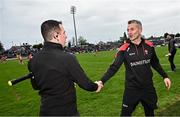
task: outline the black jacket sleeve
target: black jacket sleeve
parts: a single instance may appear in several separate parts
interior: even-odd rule
[[[76,83],[82,88],[88,91],[96,91],[98,87],[99,86],[95,83],[94,83],[90,80],[88,78],[78,62],[75,56],[71,55],[71,56],[67,58],[69,58],[67,64],[68,62],[67,66],[68,70],[70,73],[73,79],[72,80]]]
[[[32,76],[31,79],[31,84],[34,90],[39,90],[39,88],[37,84],[34,76]],[[31,69],[31,59],[28,63],[28,69],[30,73],[31,71],[33,75],[33,73]]]
[[[104,83],[112,77],[118,70],[122,64],[124,60],[124,52],[123,51],[119,51],[117,54],[117,55],[113,63],[111,64],[106,72],[107,73],[104,73],[103,77],[101,79],[102,82]]]
[[[156,54],[154,47],[152,49],[152,57],[150,62],[152,67],[164,78],[167,78],[168,76],[165,72],[160,64],[159,60]]]

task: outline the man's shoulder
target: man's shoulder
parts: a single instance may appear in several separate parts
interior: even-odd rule
[[[76,56],[74,54],[67,52],[63,52],[63,57],[64,55],[65,59],[74,59]]]
[[[151,47],[155,47],[154,46],[152,42],[145,39],[144,38],[144,43],[149,46]]]
[[[119,51],[124,51],[128,48],[130,44],[128,43],[124,43],[124,44],[120,46]]]
[[[172,40],[171,38],[170,43],[175,43],[176,42],[173,38]]]

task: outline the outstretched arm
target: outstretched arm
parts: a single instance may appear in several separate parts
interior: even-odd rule
[[[114,61],[109,67],[107,71],[106,71],[101,79],[101,80],[103,84],[113,76],[118,70],[122,64],[124,60],[124,51],[119,51],[116,56],[116,57]]]
[[[68,59],[67,61],[68,65],[67,63],[67,68],[70,73],[72,77],[71,78],[73,79],[70,79],[77,83],[80,87],[88,91],[96,91],[98,89],[98,85],[100,89],[100,85],[97,84],[92,82],[87,76],[84,71],[81,67],[77,60],[75,56],[71,55]]]
[[[101,88],[97,88],[99,89],[95,92],[100,92],[102,88],[104,85],[104,83],[112,77],[118,70],[122,64],[124,60],[124,52],[123,51],[119,51],[116,55],[116,57],[114,61],[110,66],[106,72],[103,76],[100,81],[96,81],[96,83],[97,83],[101,86],[103,86]]]

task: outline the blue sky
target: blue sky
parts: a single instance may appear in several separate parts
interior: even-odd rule
[[[40,26],[42,22],[48,19],[52,19],[61,20],[67,33],[68,40],[72,40],[74,33],[73,25],[72,14],[70,14],[70,8],[73,4],[77,7],[76,16],[77,34],[82,36],[88,40],[86,41],[93,43],[97,43],[100,41],[111,41],[119,39],[120,36],[123,36],[123,32],[125,32],[127,28],[127,21],[131,19],[137,19],[142,21],[143,27],[143,34],[147,37],[152,35],[157,36],[163,35],[165,32],[174,33],[180,32],[180,0],[0,0],[0,40],[3,44],[6,49],[10,48],[13,45],[19,45],[26,42],[30,44],[41,43],[43,42],[40,31]]]

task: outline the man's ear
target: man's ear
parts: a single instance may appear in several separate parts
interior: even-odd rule
[[[55,32],[52,34],[54,39],[57,39],[58,37],[58,36],[57,32]]]

